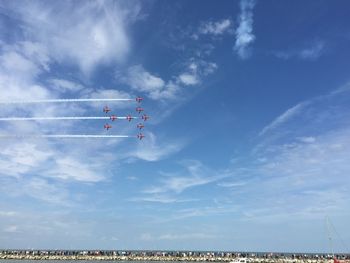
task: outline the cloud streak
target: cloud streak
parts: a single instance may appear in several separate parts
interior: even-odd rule
[[[172,175],[164,177],[161,181],[161,185],[159,186],[152,187],[144,191],[144,193],[151,194],[157,194],[171,192],[178,194],[190,188],[204,185],[218,181],[228,176],[227,174],[218,175],[214,173],[214,175],[207,175],[212,173],[209,169],[197,161],[190,161],[185,163],[186,169],[190,176],[182,176]]]
[[[147,161],[155,162],[164,159],[170,155],[179,152],[185,146],[185,142],[181,141],[159,141],[156,136],[152,133],[146,133],[147,139],[141,142],[143,143],[138,144],[135,151],[130,152],[127,156],[130,158],[135,158]]]
[[[234,49],[237,53],[237,55],[242,59],[247,59],[250,55],[250,51],[249,46],[254,42],[256,37],[253,33],[253,9],[256,3],[256,0],[240,0],[240,10],[241,12],[239,16],[238,27],[236,30],[236,39]]]
[[[260,131],[259,136],[261,136],[274,129],[280,125],[287,121],[291,118],[299,113],[307,104],[307,102],[302,102],[304,103],[300,103],[292,107],[287,110],[282,114],[275,119],[269,124],[266,126]]]
[[[231,192],[232,198],[245,198],[245,196],[254,196],[257,199],[244,201],[244,213],[254,221],[274,222],[280,220],[288,220],[292,214],[295,218],[309,219],[322,217],[326,214],[340,215],[349,208],[348,204],[350,199],[348,192],[349,181],[347,176],[350,172],[349,159],[350,154],[349,89],[341,88],[339,92],[332,92],[300,103],[286,111],[263,129],[258,138],[262,140],[254,150],[251,157],[253,160],[247,165],[243,162],[236,162],[231,172],[234,176],[231,180],[219,184]]]
[[[303,48],[298,49],[294,49],[283,51],[277,51],[272,53],[277,57],[281,59],[286,59],[284,60],[296,58],[298,59],[312,61],[316,60],[324,54],[326,49],[326,46],[324,41],[314,41],[307,46]]]

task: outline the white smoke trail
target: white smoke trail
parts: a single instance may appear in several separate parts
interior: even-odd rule
[[[32,121],[51,120],[112,120],[112,118],[108,116],[104,117],[10,117],[0,118],[0,121]],[[128,119],[128,117],[121,117],[117,116],[115,119],[115,120],[124,119]],[[141,117],[130,117],[133,119],[138,119]]]
[[[14,135],[10,134],[4,135],[6,134],[0,134],[0,138],[131,138],[136,136],[122,135],[95,135],[77,134],[62,134],[42,135]]]
[[[124,99],[118,98],[120,99],[115,98],[113,99],[52,99],[32,100],[16,100],[8,101],[0,100],[0,104],[23,104],[42,103],[59,103],[78,102],[104,102],[123,101],[132,101],[135,99]]]

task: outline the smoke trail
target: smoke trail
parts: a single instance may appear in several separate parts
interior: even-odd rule
[[[0,121],[31,121],[50,120],[110,120],[113,118],[108,116],[104,117],[86,117],[82,116],[84,117],[10,117],[0,118]],[[122,119],[126,119],[129,117],[118,117],[118,116],[114,119],[117,120]],[[132,119],[137,119],[141,117],[139,117],[132,117]]]
[[[20,100],[6,101],[0,100],[0,104],[23,104],[42,103],[58,103],[77,102],[104,102],[123,101],[132,101],[135,99],[124,99],[118,98],[120,99],[115,98],[113,99],[52,99],[32,100]]]
[[[17,135],[7,134],[9,135],[0,134],[0,138],[131,138],[136,136],[122,135],[95,135],[77,134],[76,135],[70,134],[62,134],[42,135]]]

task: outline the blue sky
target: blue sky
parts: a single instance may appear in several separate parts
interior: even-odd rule
[[[348,225],[350,218],[350,72],[350,26],[348,1],[256,1],[252,0],[227,1],[32,1],[0,1],[0,101],[67,98],[126,98],[145,97],[142,105],[151,117],[146,123],[145,140],[128,139],[0,139],[0,248],[172,249],[329,252],[325,222],[328,214],[347,248],[335,237],[335,250],[349,252],[350,236]],[[109,132],[103,130],[103,121],[41,121],[0,123],[1,134],[137,134],[136,122],[117,121]],[[43,104],[0,104],[0,117],[65,116],[103,116],[102,108],[105,103],[89,103]],[[116,115],[134,114],[135,102],[115,102],[107,104]]]

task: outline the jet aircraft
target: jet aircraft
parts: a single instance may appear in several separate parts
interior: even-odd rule
[[[107,123],[107,124],[104,125],[104,129],[108,130],[107,131],[113,127]]]
[[[112,110],[107,106],[106,105],[103,109],[103,112],[107,113],[106,114]]]
[[[146,135],[144,135],[141,133],[140,132],[137,136],[138,139],[142,140],[145,136]]]

